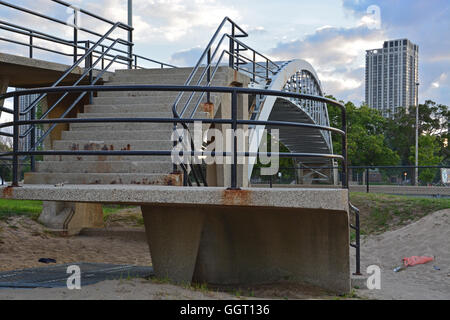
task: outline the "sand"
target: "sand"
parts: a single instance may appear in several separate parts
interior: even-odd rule
[[[365,271],[367,266],[375,264],[381,267],[381,290],[357,289],[356,293],[358,297],[372,299],[450,299],[450,208],[427,216],[407,226],[375,236],[365,237],[362,242],[362,270]],[[0,221],[0,271],[37,267],[42,266],[38,259],[44,257],[57,259],[57,263],[90,262],[147,265],[152,265],[148,247],[143,235],[144,227],[135,225],[130,217],[140,215],[139,209],[127,209],[111,216],[104,231],[99,233],[93,232],[74,237],[59,237],[48,233],[43,226],[25,217],[17,217],[4,221]],[[172,299],[252,299],[258,298],[281,299],[333,299],[340,298],[316,288],[303,285],[283,284],[272,284],[243,288],[188,288],[152,280],[138,279],[106,281],[93,285],[83,287],[81,291],[72,291],[65,289],[0,289],[0,300],[7,299]],[[436,260],[427,264],[411,267],[397,273],[393,272],[394,267],[401,266],[402,258],[415,255],[432,255]],[[114,236],[114,232],[121,228],[126,228],[132,236]],[[354,249],[352,253],[352,270],[354,270]],[[439,267],[440,271],[434,269],[433,265]]]
[[[182,287],[169,284],[160,284],[144,279],[133,279],[131,280],[122,280],[104,281],[96,284],[83,287],[79,290],[70,290],[63,288],[56,288],[48,289],[44,288],[34,289],[0,289],[0,300],[34,300],[38,298],[41,300],[225,300],[229,300],[238,299],[238,297],[227,293],[187,289]]]
[[[37,261],[41,258],[51,258],[56,260],[58,264],[81,262],[90,262],[139,265],[144,266],[151,265],[151,259],[148,245],[144,239],[137,239],[137,237],[113,237],[114,231],[122,228],[122,224],[117,221],[110,222],[104,231],[112,231],[110,236],[92,234],[72,237],[63,237],[52,235],[40,224],[26,217],[14,217],[4,221],[0,221],[0,271],[5,271],[45,266]],[[132,228],[131,231],[144,232],[143,226],[139,228]]]
[[[362,271],[365,272],[368,265],[378,265],[381,269],[381,290],[358,290],[357,294],[363,297],[377,299],[450,299],[450,209],[446,209],[431,214],[413,223],[399,229],[386,232],[377,236],[369,236],[363,240],[361,253]],[[409,267],[405,270],[396,273],[392,270],[398,266],[402,266],[402,258],[412,256],[433,256],[435,260],[426,264]],[[433,266],[437,266],[440,270],[435,270]]]

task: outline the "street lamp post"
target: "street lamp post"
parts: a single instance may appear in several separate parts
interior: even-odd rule
[[[415,83],[416,87],[416,99],[415,103],[416,107],[416,118],[415,147],[415,185],[418,186],[418,173],[418,167],[419,163],[418,159],[419,139],[419,108],[418,93],[418,89],[419,83],[417,82]]]

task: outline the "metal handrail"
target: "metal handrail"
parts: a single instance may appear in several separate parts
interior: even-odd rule
[[[360,264],[360,250],[361,246],[360,241],[360,210],[350,202],[349,203],[349,211],[354,213],[355,217],[355,225],[350,224],[350,227],[355,230],[355,243],[350,243],[351,247],[355,248],[356,252],[356,269],[354,275],[361,275]]]
[[[14,118],[12,122],[1,124],[0,129],[12,126],[14,130],[13,145],[13,152],[0,153],[0,157],[13,156],[13,186],[18,186],[18,164],[19,156],[54,155],[147,155],[151,156],[158,155],[172,155],[172,151],[163,150],[145,151],[82,151],[78,150],[66,151],[18,151],[19,137],[19,126],[26,125],[72,123],[79,123],[108,122],[113,123],[126,122],[169,123],[185,125],[197,121],[212,123],[230,124],[235,133],[238,125],[250,124],[261,125],[274,125],[296,127],[307,127],[319,130],[328,130],[342,136],[343,142],[343,155],[303,153],[272,153],[281,157],[319,157],[342,160],[344,173],[343,188],[348,188],[347,169],[346,110],[343,104],[323,97],[280,91],[247,88],[227,87],[147,85],[99,86],[91,85],[87,86],[52,87],[11,92],[0,96],[0,99],[14,97]],[[19,109],[20,111],[19,97],[23,95],[74,92],[88,93],[108,91],[166,91],[171,92],[182,91],[227,93],[231,94],[232,110],[230,119],[188,119],[174,117],[170,118],[97,118],[93,119],[69,118],[64,118],[41,120],[20,120]],[[308,99],[328,103],[341,109],[343,122],[341,129],[309,124],[283,121],[269,121],[247,120],[237,118],[237,94],[255,94],[271,96],[290,97],[302,99]],[[248,152],[237,152],[237,143],[233,143],[233,152],[215,152],[195,151],[179,152],[179,154],[187,154],[191,156],[204,155],[212,155],[233,156],[234,160],[232,164],[231,177],[231,189],[237,189],[237,159],[239,155],[247,157],[258,156],[259,152],[252,153]]]
[[[266,67],[268,68],[269,62],[279,68],[276,64],[268,59],[267,57],[253,49],[237,39],[239,37],[247,37],[248,33],[246,32],[232,20],[228,17],[225,17],[217,29],[185,82],[185,86],[190,86],[192,81],[206,57],[207,62],[201,75],[196,84],[199,86],[207,75],[207,85],[209,87],[226,52],[229,56],[229,66],[234,69],[239,70],[239,65],[242,57],[245,57],[239,54],[240,46],[247,50],[253,51],[253,70],[255,70],[256,62],[256,55],[263,57],[266,61]],[[179,113],[177,107],[185,92],[181,91],[177,96],[172,107],[173,116],[178,118],[183,117],[194,96],[194,92],[191,93],[181,111]],[[230,50],[223,50],[215,66],[214,70],[211,75],[211,70],[212,64],[226,36],[229,40]],[[217,44],[213,54],[211,51],[214,44],[227,22],[231,23],[231,35],[226,33],[221,38]],[[206,92],[203,92],[194,106],[190,115],[191,119],[195,114]],[[183,131],[183,135],[179,137],[179,142],[183,141],[184,135]],[[210,102],[210,93],[207,93],[207,101]],[[240,34],[236,34],[236,29],[242,33]],[[187,127],[183,125],[185,130],[190,131]],[[178,127],[174,124],[174,132]],[[268,79],[268,75],[269,71],[267,72],[266,82]],[[235,50],[235,45],[237,46]],[[191,144],[193,143],[191,139]]]
[[[55,87],[60,83],[84,60],[89,60],[89,67],[85,69],[83,73],[78,80],[74,83],[72,87],[77,86],[88,74],[92,79],[92,72],[94,68],[115,45],[121,41],[121,39],[117,39],[111,44],[109,46],[95,62],[92,61],[93,52],[121,23],[118,22],[100,39],[90,49],[86,50],[86,53],[59,78],[51,87]],[[35,125],[31,125],[19,138],[22,138],[32,134],[32,144],[30,147],[30,151],[34,151],[37,147],[41,145],[46,137],[53,131],[56,125],[53,125],[36,141],[34,134],[35,132]],[[19,115],[26,115],[32,113],[31,117],[34,121],[34,111],[39,102],[46,97],[47,93],[44,93],[39,96],[29,107],[22,111],[19,111]],[[123,57],[117,54],[110,62],[107,67],[102,69],[95,79],[90,80],[90,84],[93,85],[98,81],[117,59],[128,59],[127,57]],[[41,120],[51,113],[68,94],[68,92],[64,92],[62,96],[58,98],[56,102],[39,118]],[[86,94],[84,91],[64,112],[61,117],[63,118],[70,113]],[[34,156],[31,159],[31,165],[34,169]]]
[[[71,74],[73,70],[77,67],[84,61],[92,54],[96,47],[98,47],[100,43],[104,41],[116,28],[122,24],[122,23],[118,22],[106,32],[104,36],[96,42],[96,44],[88,50],[86,52],[83,56],[79,59],[70,67],[69,67],[57,81],[55,81],[51,87],[55,87],[63,81],[67,76]],[[19,113],[22,115],[28,114],[30,110],[31,110],[36,107],[36,106],[43,98],[47,96],[46,92],[37,98],[28,108],[21,112]],[[60,102],[59,100],[58,103]]]
[[[82,31],[100,38],[104,35],[97,32],[77,26],[77,25],[66,22],[41,13],[36,12],[26,8],[0,0],[0,6],[2,5],[18,11],[22,12],[69,27],[74,28],[74,35],[73,40],[64,39],[45,33],[41,31],[21,26],[0,19],[0,29],[11,32],[27,36],[30,38],[29,43],[24,42],[17,40],[4,37],[0,37],[0,41],[8,42],[27,47],[29,48],[29,57],[33,59],[33,49],[36,49],[68,57],[72,56],[74,64],[81,55],[77,51],[85,52],[86,48],[79,45],[88,42],[95,43],[89,40],[85,41],[78,40],[78,32]],[[160,65],[162,67],[175,67],[175,66],[162,62],[144,57],[140,55],[133,54],[129,49],[135,45],[130,41],[121,39],[120,43],[128,48],[128,51],[116,49],[114,51],[128,54],[128,68],[144,68],[136,64],[139,59]],[[66,2],[58,0],[50,0],[66,7],[74,8],[74,10],[87,15],[112,26],[115,25],[115,22],[80,8],[73,6]],[[52,42],[69,47],[73,49],[73,53],[67,53],[41,46],[38,46],[33,43],[34,38]],[[133,28],[123,23],[118,27],[129,33],[133,32]],[[105,40],[114,41],[117,39],[108,36]],[[100,50],[94,53],[101,54]],[[119,64],[124,64],[126,63],[118,61]],[[111,60],[115,56],[110,56]]]

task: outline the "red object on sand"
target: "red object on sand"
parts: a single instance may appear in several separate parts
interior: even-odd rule
[[[404,266],[408,267],[409,266],[416,266],[414,265],[429,263],[427,262],[433,261],[433,257],[421,256],[411,256],[413,257],[403,258],[403,262]]]

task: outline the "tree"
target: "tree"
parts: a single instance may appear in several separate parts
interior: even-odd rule
[[[440,151],[440,147],[438,139],[439,137],[427,134],[419,136],[419,166],[433,166],[441,164],[443,157],[439,155]],[[428,168],[419,170],[419,180],[423,183],[431,183],[438,173],[439,169]],[[410,161],[413,162],[415,161],[415,144],[410,149]]]
[[[411,147],[415,145],[416,107],[412,106],[408,110],[401,108],[394,118],[387,120],[386,129],[386,140],[389,147],[400,155],[402,164],[407,165],[415,165],[415,158],[411,158],[412,154]],[[448,123],[450,116],[450,112],[448,107],[444,105],[436,103],[430,100],[426,100],[424,104],[419,104],[419,135],[431,135],[435,136],[439,147],[439,155],[443,157],[444,161],[450,157],[450,151],[447,143],[449,135],[448,132]]]
[[[386,143],[384,134],[387,120],[376,110],[364,105],[358,108],[350,101],[345,104],[347,116],[347,133],[348,153],[349,163],[353,166],[368,166],[395,165],[399,164],[400,158],[396,152],[390,149]],[[342,124],[342,118],[340,108],[329,106],[329,111],[330,125],[333,127],[341,128]],[[342,146],[341,137],[335,134],[333,137],[333,145],[334,153],[342,153]],[[331,95],[328,98],[334,99]]]

